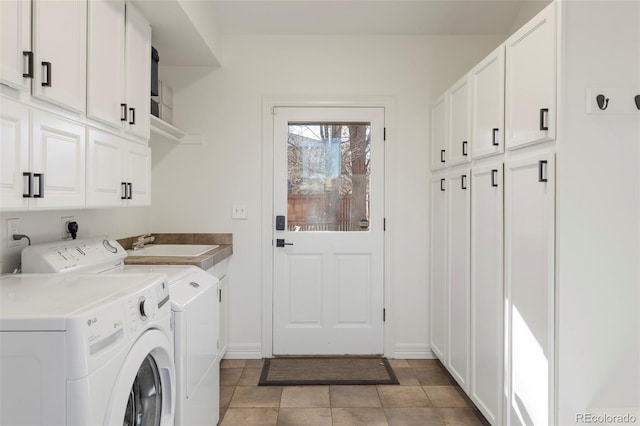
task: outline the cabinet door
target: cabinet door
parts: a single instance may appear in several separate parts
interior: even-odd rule
[[[28,208],[28,198],[23,198],[24,190],[28,191],[28,181],[23,177],[23,173],[29,172],[29,107],[0,97],[0,120],[1,126],[0,163],[0,206],[2,210],[23,210]]]
[[[434,176],[431,181],[431,220],[430,227],[431,231],[430,242],[430,299],[429,303],[430,309],[430,346],[435,355],[445,364],[446,348],[446,339],[447,325],[446,321],[447,279],[447,235],[446,231],[447,227],[446,179],[444,174]]]
[[[32,208],[72,208],[85,206],[85,127],[42,111],[32,110],[32,170],[34,174],[34,197],[31,202]]]
[[[447,95],[443,95],[434,102],[431,109],[431,169],[441,169],[446,167],[446,151],[448,126]]]
[[[121,107],[125,102],[124,88],[125,22],[125,4],[123,0],[93,0],[88,2],[88,22],[87,75],[87,117],[100,121],[118,128],[122,126],[126,105]]]
[[[115,135],[91,128],[87,132],[87,197],[86,201],[87,207],[114,206],[121,206],[123,202],[124,191],[123,184],[123,175],[124,145],[126,141]]]
[[[127,132],[148,141],[150,135],[150,85],[151,27],[144,17],[129,2],[126,6],[126,73],[125,78],[126,82],[127,114]]]
[[[506,41],[506,103],[505,107],[506,147],[512,148],[555,139],[556,97],[556,27],[555,12],[556,2],[547,7]]]
[[[473,189],[471,196],[471,359],[469,395],[488,421],[493,425],[502,425],[503,377],[503,313],[504,307],[503,272],[503,167],[501,162],[486,167],[474,168],[472,172]]]
[[[86,0],[33,0],[34,26],[34,53],[35,63],[33,93],[35,97],[61,106],[76,112],[84,112],[86,101],[86,33],[87,5]]]
[[[468,76],[465,76],[448,90],[449,125],[448,138],[448,166],[470,161],[468,154],[470,149],[469,145],[470,125],[470,102]]]
[[[218,359],[222,359],[227,351],[228,341],[228,311],[227,307],[228,303],[228,277],[226,276],[218,281],[218,294],[220,307],[219,312],[220,317],[219,320],[219,328]]]
[[[470,201],[471,184],[469,169],[458,169],[448,177],[447,181],[449,193],[448,198],[448,301],[447,305],[448,339],[448,353],[446,367],[464,390],[468,392],[468,385],[470,341]]]
[[[0,57],[0,82],[9,86],[22,90],[29,90],[31,86],[31,80],[33,73],[33,59],[31,45],[31,0],[1,0],[0,5],[0,38],[1,42]]]
[[[472,158],[479,158],[503,152],[504,148],[504,69],[505,65],[504,52],[505,46],[501,45],[475,67],[470,74],[472,95],[471,105],[472,127]]]
[[[151,151],[148,146],[138,143],[130,141],[126,141],[125,146],[125,178],[122,182],[126,182],[128,194],[127,206],[145,206],[151,204]]]
[[[553,424],[554,352],[554,199],[554,157],[551,152],[533,157],[508,161],[505,165],[505,262],[507,349],[510,375],[505,382],[507,386],[506,424],[516,425],[525,424]]]

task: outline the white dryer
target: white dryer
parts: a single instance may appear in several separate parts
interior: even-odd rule
[[[166,276],[161,274],[122,274],[118,276],[78,274],[22,274],[0,276],[0,423],[8,425],[157,425],[166,426],[173,425],[175,400],[173,346],[170,325],[171,314]]]
[[[219,418],[219,362],[218,354],[219,344],[219,304],[217,288],[217,278],[194,266],[158,265],[149,266],[124,264],[127,253],[118,242],[103,236],[67,241],[61,241],[27,247],[22,251],[22,267],[24,272],[47,272],[66,273],[85,272],[102,274],[157,273],[165,274],[169,285],[172,313],[176,378],[175,386],[176,400],[175,423],[181,426],[194,426],[217,425]]]

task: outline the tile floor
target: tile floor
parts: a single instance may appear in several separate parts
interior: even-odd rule
[[[484,418],[451,377],[438,360],[389,360],[401,385],[338,386],[257,386],[262,367],[262,360],[225,360],[221,363],[220,426],[241,426],[264,425],[287,426],[359,426],[401,426],[458,425],[462,426],[489,425]]]

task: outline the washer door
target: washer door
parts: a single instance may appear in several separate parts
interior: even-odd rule
[[[126,359],[114,387],[108,411],[105,418],[105,425],[142,426],[166,426],[173,425],[175,397],[173,390],[175,386],[175,373],[170,342],[164,334],[157,330],[149,330],[142,335],[133,346]]]

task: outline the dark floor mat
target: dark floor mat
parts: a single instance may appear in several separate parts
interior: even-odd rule
[[[397,378],[387,359],[374,357],[321,357],[317,358],[309,357],[296,358],[292,357],[265,359],[259,383],[260,386],[328,385],[364,385],[387,384],[399,384]]]

